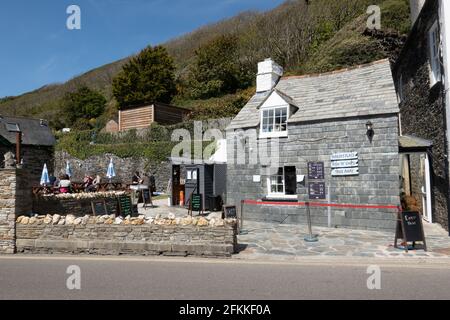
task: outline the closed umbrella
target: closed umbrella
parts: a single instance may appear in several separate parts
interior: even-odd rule
[[[44,164],[44,165],[41,176],[40,183],[43,187],[44,186],[50,183],[48,171],[46,164]]]
[[[66,173],[69,177],[70,179],[72,176],[72,169],[71,169],[69,161],[66,162],[66,167],[65,171]]]
[[[109,163],[107,171],[107,175],[106,175],[109,179],[111,183],[111,179],[116,176],[115,170],[114,167],[113,161],[114,160],[110,159],[110,163]]]

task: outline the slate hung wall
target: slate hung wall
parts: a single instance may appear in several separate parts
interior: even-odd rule
[[[346,86],[346,78],[357,77],[356,85],[367,82],[367,86],[371,86],[370,79],[381,89],[375,89],[367,95],[361,95],[355,88],[360,104],[355,104],[354,112],[343,112],[341,117],[331,116],[332,110],[347,104],[347,101],[338,102],[334,105],[319,107],[324,113],[321,119],[310,121],[302,121],[302,116],[306,119],[309,113],[314,117],[319,117],[308,102],[308,97],[296,94],[293,83],[282,79],[276,88],[292,98],[292,103],[296,103],[299,109],[288,121],[288,136],[279,138],[279,154],[270,154],[270,147],[266,146],[271,158],[278,156],[279,167],[294,167],[297,178],[295,199],[281,199],[281,201],[296,201],[327,202],[327,200],[309,200],[308,184],[315,181],[308,179],[308,162],[323,162],[325,169],[324,181],[327,195],[329,190],[331,203],[350,204],[399,205],[399,196],[398,107],[388,61],[383,61],[348,75],[343,74],[337,78],[341,86]],[[238,146],[245,149],[247,156],[271,140],[258,139],[258,147],[243,138],[239,131],[253,129],[259,133],[258,107],[264,100],[264,92],[254,96],[230,125],[227,134],[228,145],[227,190],[227,204],[239,206],[242,199],[251,200],[277,201],[276,205],[244,205],[244,219],[267,221],[277,223],[306,223],[306,208],[279,204],[280,199],[268,198],[268,178],[267,167],[260,164],[250,164],[247,159],[245,164],[238,164],[236,157]],[[359,229],[393,230],[395,226],[396,210],[388,209],[366,209],[332,208],[331,213],[331,225]],[[358,152],[359,174],[352,176],[331,176],[331,155],[343,152]],[[312,224],[326,226],[328,222],[328,208],[311,208]],[[338,96],[334,96],[329,89],[316,97],[324,97],[324,103],[329,99],[336,101],[347,99],[348,92],[340,92]],[[373,124],[374,132],[371,142],[368,136],[366,124],[369,120]],[[320,87],[320,81],[311,80],[311,89]],[[247,126],[252,115],[257,118],[252,126]],[[322,87],[333,86],[335,80],[330,80]],[[260,181],[256,182],[255,176],[260,176]],[[299,181],[301,175],[305,176],[303,181]],[[388,76],[379,78],[380,74]],[[329,111],[331,117],[326,119]]]

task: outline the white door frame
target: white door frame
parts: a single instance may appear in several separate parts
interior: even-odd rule
[[[409,152],[401,152],[400,155],[412,155],[410,154],[425,155],[424,162],[425,179],[426,199],[426,203],[424,203],[422,195],[422,207],[426,213],[426,215],[423,215],[423,219],[429,223],[433,223],[432,216],[432,209],[431,186],[431,180],[430,161],[429,157],[428,152],[423,151],[419,151]],[[403,159],[400,163],[400,169],[401,175],[403,172],[402,168],[403,164]],[[410,182],[411,180],[411,173],[410,166],[408,171]]]
[[[425,152],[425,178],[426,198],[426,212],[427,218],[426,216],[426,221],[430,223],[433,223],[432,218],[432,212],[431,191],[431,184],[430,165],[429,156],[427,152]]]

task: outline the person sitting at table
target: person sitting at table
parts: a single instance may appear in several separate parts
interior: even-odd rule
[[[46,185],[49,187],[54,187],[57,181],[57,179],[54,175],[50,175],[49,178],[49,183]]]
[[[70,193],[71,186],[71,182],[69,176],[66,174],[65,174],[60,177],[60,180],[57,187],[58,187],[60,193]]]
[[[132,184],[135,185],[140,184],[142,183],[142,179],[138,171],[136,171],[132,178]]]
[[[87,192],[91,191],[93,183],[93,179],[94,180],[89,174],[85,174],[85,176],[83,180],[83,187],[86,192]]]
[[[90,187],[92,191],[99,191],[101,180],[101,176],[98,174],[97,174]]]

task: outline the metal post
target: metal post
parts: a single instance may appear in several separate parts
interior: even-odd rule
[[[310,207],[309,202],[306,202],[306,212],[308,228],[308,235],[304,237],[304,240],[307,242],[317,242],[318,240],[318,236],[312,234],[312,225],[311,220]]]
[[[243,235],[248,234],[248,231],[244,230],[243,227],[243,216],[244,204],[244,200],[241,200],[240,203],[241,204],[240,209],[240,215],[239,230],[239,234]]]
[[[327,210],[328,212],[328,227],[331,228],[331,206],[328,206]],[[332,203],[331,202],[330,187],[330,185],[328,185],[328,186],[328,204]]]

